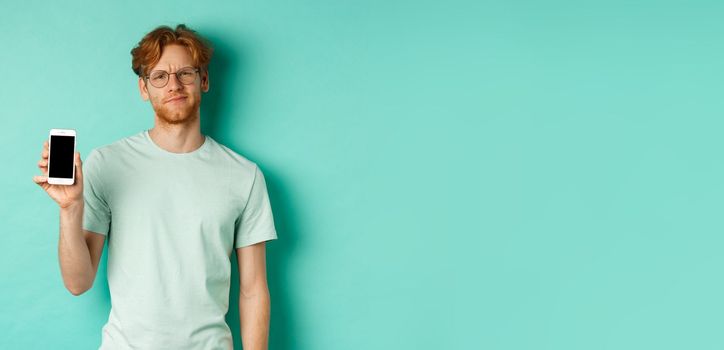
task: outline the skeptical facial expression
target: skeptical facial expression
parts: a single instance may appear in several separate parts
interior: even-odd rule
[[[207,92],[209,88],[208,72],[200,70],[195,66],[188,50],[184,46],[172,44],[164,47],[160,60],[149,72],[148,76],[139,78],[139,89],[144,100],[149,100],[160,122],[173,125],[180,124],[189,124],[196,121],[199,117],[199,109],[201,101],[201,92]]]

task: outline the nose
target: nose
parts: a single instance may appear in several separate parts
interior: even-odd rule
[[[167,84],[167,87],[169,91],[174,91],[181,90],[183,86],[176,75],[177,74],[169,74],[169,80]]]

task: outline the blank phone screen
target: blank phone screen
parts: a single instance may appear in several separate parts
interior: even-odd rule
[[[73,178],[74,162],[74,136],[66,136],[52,135],[50,143],[49,168],[49,177],[58,178]]]

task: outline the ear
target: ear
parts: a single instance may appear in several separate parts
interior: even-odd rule
[[[146,101],[150,100],[149,99],[149,95],[145,82],[143,78],[139,77],[138,82],[139,91],[143,100]]]
[[[208,69],[206,69],[202,72],[201,77],[201,89],[204,93],[208,92],[209,88],[209,78]]]

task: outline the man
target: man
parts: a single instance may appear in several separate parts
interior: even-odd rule
[[[236,248],[240,277],[239,300],[241,333],[244,349],[266,349],[268,343],[270,300],[266,277],[265,242],[277,238],[264,177],[257,165],[200,132],[200,111],[201,93],[209,90],[208,66],[213,50],[196,32],[183,25],[174,28],[161,26],[147,34],[132,51],[132,68],[138,76],[138,87],[143,100],[150,100],[156,117],[153,128],[91,151],[82,166],[80,154],[75,152],[76,182],[72,187],[47,184],[48,142],[44,144],[39,166],[44,175],[33,178],[60,206],[59,261],[65,286],[74,295],[80,295],[92,287],[106,237],[108,241],[107,273],[112,305],[108,321],[103,328],[101,349],[232,349],[232,336],[224,318],[228,310],[232,250]]]

